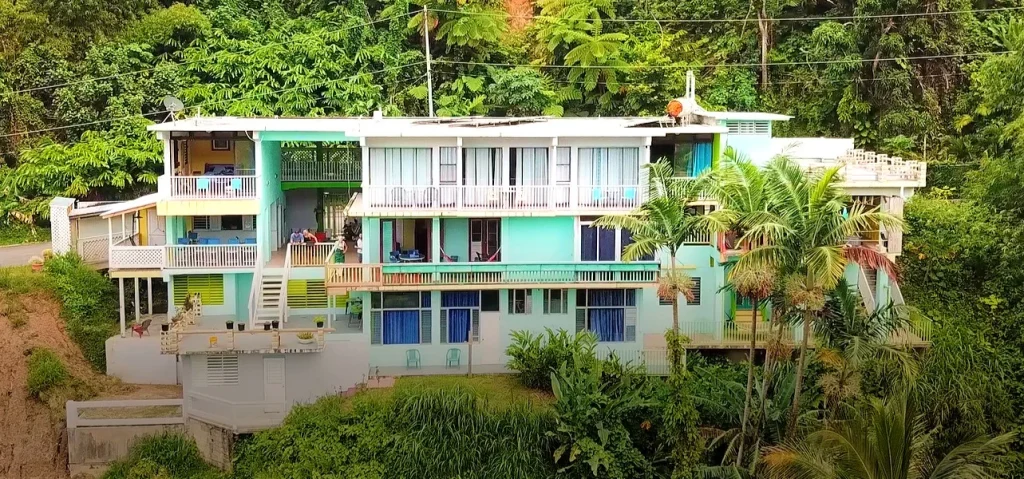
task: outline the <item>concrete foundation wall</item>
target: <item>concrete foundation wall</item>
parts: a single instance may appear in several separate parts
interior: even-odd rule
[[[198,420],[189,418],[186,422],[185,428],[190,436],[194,439],[201,455],[205,461],[224,471],[231,471],[232,465],[232,456],[235,440],[235,435],[223,428]]]
[[[159,326],[154,324],[150,327],[152,336],[145,336],[141,338],[134,336],[125,337],[115,336],[108,339],[105,344],[107,363],[106,375],[118,378],[127,383],[146,384],[178,384],[177,364],[176,356],[161,354],[159,342]]]
[[[167,432],[185,432],[185,428],[181,424],[176,425],[126,426],[109,426],[72,428],[68,430],[68,443],[69,465],[74,466],[105,465],[124,458],[133,444],[143,437],[161,434]]]

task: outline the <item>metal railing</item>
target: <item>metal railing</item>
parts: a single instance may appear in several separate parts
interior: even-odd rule
[[[370,264],[327,264],[325,276],[328,288],[397,288],[425,286],[503,286],[519,284],[556,284],[597,283],[606,285],[623,284],[645,286],[657,282],[660,266],[657,262],[607,263],[589,263],[438,263],[392,265]]]
[[[257,245],[168,245],[166,268],[254,268],[256,263]]]
[[[169,178],[170,198],[175,199],[194,199],[198,200],[213,199],[255,199],[258,176],[171,176]]]
[[[361,180],[361,151],[357,148],[327,148],[321,149],[322,155],[317,155],[317,150],[313,148],[290,148],[282,150],[281,173],[281,181],[350,181],[357,182]]]
[[[252,284],[250,288],[250,293],[248,301],[249,323],[249,328],[254,328],[258,317],[258,301],[262,285],[263,266],[262,255],[257,247]]]
[[[867,279],[867,276],[863,267],[858,267],[858,290],[863,301],[867,311],[875,311],[876,307],[875,297],[875,293],[874,289]]]
[[[388,209],[436,209],[449,208],[463,210],[500,210],[522,211],[577,208],[608,210],[630,210],[642,204],[642,188],[637,185],[611,185],[589,186],[567,185],[507,186],[444,185],[438,186],[386,186],[370,185],[363,188],[364,205],[369,208]]]
[[[597,358],[601,360],[607,360],[613,355],[619,359],[621,364],[643,367],[649,375],[660,376],[666,376],[670,374],[671,370],[671,366],[667,349],[647,349],[625,350],[599,349],[597,352]],[[683,360],[683,364],[685,368],[685,352],[684,350]]]

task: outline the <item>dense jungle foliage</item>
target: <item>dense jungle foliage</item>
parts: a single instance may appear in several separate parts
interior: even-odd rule
[[[807,463],[847,464],[853,454],[873,457],[872,471],[844,477],[907,477],[881,471],[885,450],[855,441],[882,427],[908,451],[905,472],[939,478],[948,457],[994,457],[1001,433],[1019,431],[1024,423],[1024,247],[1024,9],[1018,1],[930,1],[626,0],[453,1],[211,0],[181,4],[155,0],[0,0],[0,216],[5,221],[45,221],[46,204],[53,195],[116,200],[154,189],[162,159],[160,145],[144,127],[167,116],[161,99],[170,93],[184,100],[189,114],[312,115],[427,114],[424,27],[429,38],[436,106],[438,115],[655,115],[684,90],[686,70],[696,71],[698,99],[709,109],[766,110],[795,116],[774,128],[777,136],[853,136],[858,146],[929,162],[930,190],[909,202],[905,211],[906,245],[899,264],[903,293],[915,309],[936,322],[932,349],[896,366],[879,346],[863,349],[837,332],[827,354],[811,354],[802,389],[792,383],[803,369],[790,362],[754,370],[754,431],[743,430],[746,367],[691,358],[688,371],[659,386],[693,398],[699,417],[685,404],[661,401],[659,413],[682,432],[699,423],[707,447],[700,461],[706,472],[739,477],[801,477],[778,458],[807,458]],[[589,458],[628,461],[630,469],[687,476],[659,461],[685,462],[693,454],[684,447],[641,457],[623,445],[644,435],[626,418],[613,433],[555,428],[544,444],[586,442]],[[340,411],[337,425],[358,438],[360,428],[385,425],[405,409]],[[563,373],[583,398],[606,405],[621,397],[586,389],[594,370]],[[493,431],[525,419],[474,412],[472,427]],[[803,390],[799,423],[816,425],[791,439],[789,392]],[[1006,477],[1024,476],[1023,444],[1017,440]],[[850,301],[841,288],[832,291],[824,310],[841,311]],[[561,380],[533,370],[527,383],[546,387]],[[493,446],[533,466],[533,451]],[[390,406],[432,407],[427,395]],[[374,412],[383,422],[355,423],[353,416]],[[473,410],[472,398],[460,398],[447,407]],[[751,463],[751,447],[763,451],[763,467]],[[913,388],[895,388],[898,377],[913,376]],[[531,422],[526,432],[534,436],[549,423]],[[847,312],[845,317],[864,323],[878,320]],[[355,442],[350,454],[376,454]],[[488,457],[465,463],[491,468]],[[573,467],[567,473],[585,476],[589,468]],[[379,437],[414,433],[399,428]]]

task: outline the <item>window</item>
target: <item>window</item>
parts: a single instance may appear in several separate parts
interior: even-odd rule
[[[201,378],[203,385],[208,386],[235,385],[239,383],[238,362],[238,356],[218,355],[209,355],[205,357],[205,367],[197,369],[202,369],[205,377]]]
[[[371,344],[429,344],[431,340],[431,329],[430,292],[411,293],[371,293]]]
[[[548,159],[549,148],[510,148],[509,166],[510,184],[518,186],[545,186],[549,184],[548,175],[549,164]]]
[[[530,314],[532,309],[531,298],[531,290],[527,289],[517,289],[508,291],[508,314]]]
[[[223,283],[224,277],[220,274],[210,274],[208,275],[180,275],[172,277],[173,289],[175,306],[183,306],[186,297],[197,293],[200,294],[200,300],[203,305],[224,305],[224,287]]]
[[[671,162],[674,176],[681,177],[695,177],[711,166],[713,153],[713,142],[711,136],[698,136],[691,140],[686,140],[676,144],[675,143]]]
[[[426,186],[432,184],[431,165],[431,153],[430,148],[369,148],[369,184],[381,186]]]
[[[243,221],[242,216],[234,215],[221,216],[221,230],[243,230]]]
[[[441,185],[458,185],[457,147],[440,147],[440,156],[439,179]]]
[[[212,151],[230,151],[232,143],[230,140],[224,139],[213,139],[212,142]]]
[[[627,229],[592,227],[591,218],[581,221],[580,232],[580,255],[581,261],[620,261],[624,250],[628,245],[633,243],[632,235]],[[653,253],[636,259],[638,261],[654,261]]]
[[[192,218],[193,227],[192,225],[192,230],[208,230],[212,229],[211,226],[210,216],[196,216]]]
[[[548,289],[544,291],[544,314],[564,314],[568,313],[567,303],[568,291],[564,289]]]
[[[555,177],[556,184],[571,184],[571,166],[570,161],[571,151],[571,147],[557,147],[556,150]]]
[[[770,121],[741,121],[733,120],[731,121],[726,121],[725,125],[728,129],[729,134],[740,135],[771,135]]]
[[[441,293],[441,343],[468,343],[471,332],[474,341],[479,340],[479,318],[481,303],[481,291],[446,291]]]
[[[290,308],[328,308],[327,294],[324,280],[289,280],[287,287],[287,306]]]
[[[671,298],[664,298],[660,296],[659,297],[659,305],[666,306],[671,306],[673,302]]]
[[[579,148],[578,153],[578,184],[585,186],[636,186],[639,182],[640,161],[639,148],[630,147],[628,148]]]
[[[499,294],[497,290],[486,290],[481,292],[481,311],[486,312],[499,312],[500,308]]]
[[[578,290],[577,295],[577,331],[588,330],[594,333],[600,342],[611,342],[635,341],[636,313],[636,290]]]
[[[692,277],[693,284],[691,290],[692,300],[687,300],[686,303],[688,305],[701,305],[701,277]]]

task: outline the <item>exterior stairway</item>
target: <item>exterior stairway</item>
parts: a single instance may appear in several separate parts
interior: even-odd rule
[[[261,279],[255,317],[255,323],[262,323],[281,319],[281,311],[284,305],[285,285],[285,279],[283,275],[277,274],[264,274]]]
[[[877,279],[877,271],[873,269],[869,270],[859,266],[858,283],[858,290],[864,303],[865,308],[870,312],[875,310],[876,306],[875,295]]]

